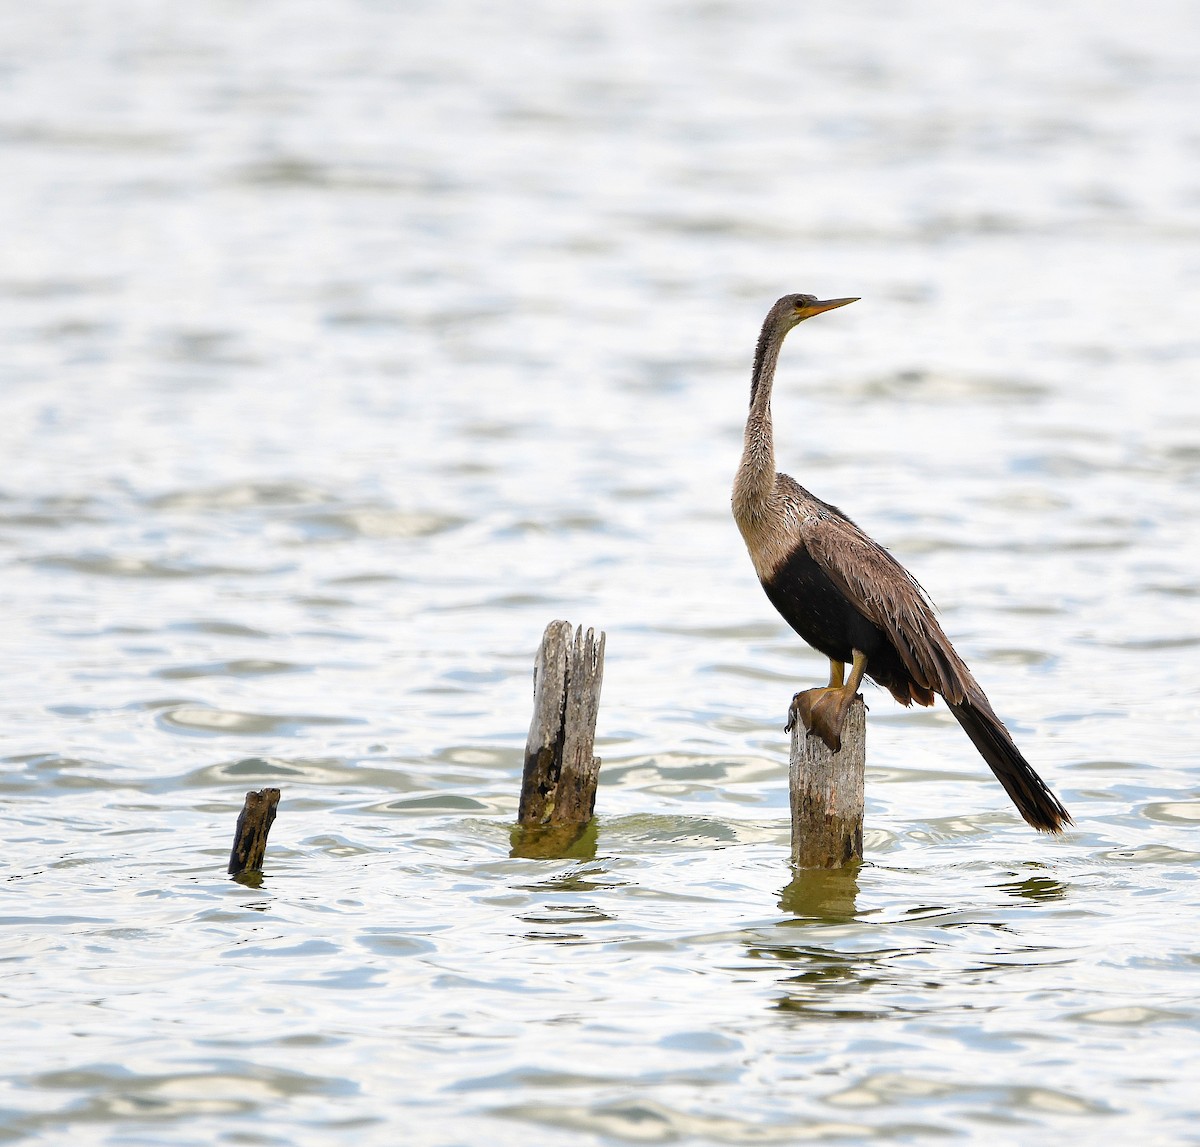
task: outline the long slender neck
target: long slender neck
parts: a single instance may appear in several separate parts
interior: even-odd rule
[[[745,429],[743,453],[734,488],[735,517],[754,516],[756,511],[764,505],[774,485],[775,473],[771,411],[771,393],[783,335],[770,320],[764,325],[757,344],[751,383],[750,407]]]

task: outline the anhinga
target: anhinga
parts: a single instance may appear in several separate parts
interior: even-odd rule
[[[914,578],[884,549],[841,512],[775,469],[770,401],[779,352],[790,329],[814,315],[857,301],[853,297],[822,301],[805,293],[779,298],[766,317],[756,349],[743,454],[733,489],[733,512],[767,596],[789,625],[808,643],[831,660],[830,684],[795,694],[788,728],[797,719],[837,752],[846,715],[864,675],[886,688],[902,704],[932,705],[939,693],[1028,823],[1040,830],[1057,833],[1072,822],[1069,814],[1019,751],[983,692],[943,632],[926,595]]]

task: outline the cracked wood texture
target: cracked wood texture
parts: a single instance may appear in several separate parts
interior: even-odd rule
[[[818,736],[809,735],[798,720],[792,730],[789,786],[792,818],[792,862],[798,868],[836,868],[862,860],[866,734],[865,706],[861,696],[857,696],[849,709],[843,733],[841,750],[834,754]]]
[[[261,870],[270,829],[276,816],[276,808],[280,799],[280,789],[268,788],[260,791],[247,791],[243,809],[239,815],[228,870],[229,874],[235,876]]]
[[[584,825],[592,818],[601,761],[592,754],[602,681],[605,636],[602,631],[597,639],[593,630],[573,629],[567,621],[554,621],[547,626],[534,668],[534,711],[527,742],[518,819],[521,825]]]

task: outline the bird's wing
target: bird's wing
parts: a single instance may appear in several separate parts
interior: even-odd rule
[[[920,685],[940,693],[949,703],[958,704],[970,691],[974,680],[939,625],[930,602],[921,586],[894,557],[831,506],[832,513],[819,513],[804,523],[804,540],[811,556],[837,587],[860,612],[887,634],[909,672]]]

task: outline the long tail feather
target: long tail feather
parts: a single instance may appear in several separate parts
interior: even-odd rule
[[[977,698],[948,706],[1006,791],[1025,820],[1036,829],[1057,834],[1073,822],[1071,816],[1017,748],[1007,730],[984,699]]]

